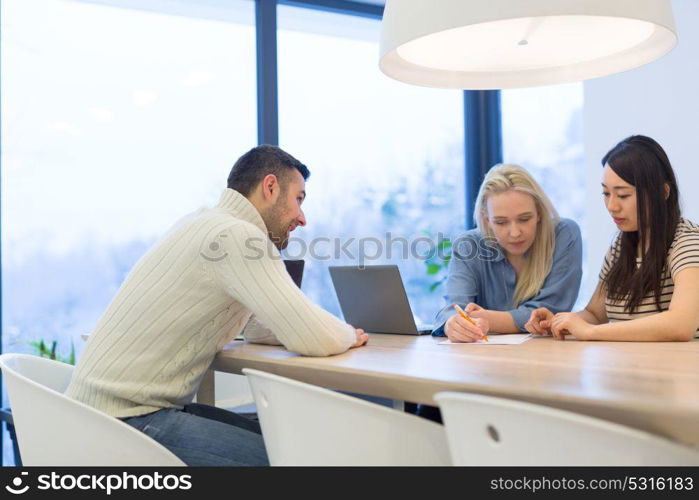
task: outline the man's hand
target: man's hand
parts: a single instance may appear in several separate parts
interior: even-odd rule
[[[445,324],[444,331],[449,340],[453,342],[474,342],[482,339],[482,337],[488,333],[489,328],[489,324],[487,320],[483,318],[478,318],[474,319],[476,326],[458,314],[450,317]]]
[[[367,344],[369,338],[368,334],[365,333],[363,329],[355,329],[356,338],[356,342],[350,348],[354,348],[362,346]]]
[[[551,321],[554,316],[552,312],[544,307],[533,310],[528,321],[524,326],[528,332],[535,334],[542,335],[552,335],[551,326]]]

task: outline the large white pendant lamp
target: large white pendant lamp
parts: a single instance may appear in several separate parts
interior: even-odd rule
[[[382,23],[380,53],[380,68],[388,76],[407,83],[432,87],[471,89],[497,89],[557,84],[599,77],[635,68],[655,60],[670,51],[678,43],[670,0],[387,0]]]

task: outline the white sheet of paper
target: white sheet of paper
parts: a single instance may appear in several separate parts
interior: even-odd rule
[[[532,338],[532,334],[495,334],[491,335],[488,335],[489,343],[482,339],[475,342],[467,342],[463,343],[457,342],[452,342],[449,340],[439,342],[439,344],[464,345],[477,345],[481,344],[490,345],[513,345],[520,344]]]

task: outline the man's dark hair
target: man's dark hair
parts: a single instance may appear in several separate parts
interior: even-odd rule
[[[288,175],[295,169],[307,180],[310,175],[308,168],[288,153],[277,147],[269,145],[261,145],[252,149],[239,158],[230,172],[227,183],[228,188],[233,189],[248,197],[267,174],[274,174],[279,181],[282,191],[286,189]]]

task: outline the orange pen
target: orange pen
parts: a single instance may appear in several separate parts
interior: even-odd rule
[[[475,326],[478,326],[472,318],[461,308],[456,304],[453,304],[453,306],[458,312],[461,316]],[[486,342],[490,342],[486,335],[482,334],[482,339],[486,341]]]

